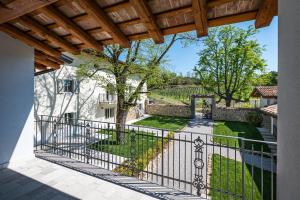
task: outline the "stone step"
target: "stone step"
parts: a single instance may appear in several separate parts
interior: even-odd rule
[[[275,136],[270,134],[269,132],[267,133],[261,133],[262,136],[268,137],[275,138]]]
[[[276,138],[268,136],[261,136],[265,139],[264,140],[270,141],[268,140],[276,141]]]
[[[277,155],[277,150],[271,150],[271,153]]]

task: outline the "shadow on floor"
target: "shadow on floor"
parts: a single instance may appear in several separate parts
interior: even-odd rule
[[[86,174],[96,177],[101,179],[118,185],[150,196],[159,199],[202,199],[202,198],[183,192],[179,191],[169,188],[145,181],[137,179],[134,177],[130,177],[124,176],[114,172],[98,167],[94,166],[64,157],[42,151],[36,152],[36,157],[49,161],[80,172]]]
[[[205,126],[210,127],[208,126],[212,126],[213,122],[212,120],[206,119],[194,118],[196,119],[192,119],[188,124],[188,127],[191,128]]]
[[[10,200],[13,199],[31,200],[52,199],[62,199],[75,200],[79,199],[56,189],[50,186],[33,179],[17,172],[7,168],[0,170],[0,199]]]

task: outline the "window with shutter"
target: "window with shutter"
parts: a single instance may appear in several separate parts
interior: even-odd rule
[[[110,118],[114,118],[114,108],[111,108],[110,111]]]
[[[59,79],[61,80],[57,80],[57,93],[60,94],[69,92],[74,93],[79,93],[79,81],[70,79],[65,79],[63,80]]]
[[[105,109],[105,119],[109,119],[109,109]]]
[[[64,92],[73,92],[73,84],[74,86],[73,80],[67,79],[65,79],[64,82]]]
[[[115,114],[114,113],[114,108],[106,108],[105,111],[105,119],[107,119],[114,118]]]
[[[76,113],[65,113],[64,116],[65,123],[70,124],[74,124],[75,120]]]
[[[80,86],[80,82],[77,80],[73,80],[73,92],[77,94],[79,93]]]
[[[58,81],[57,79],[57,93],[60,94],[63,92],[63,80],[59,79]]]

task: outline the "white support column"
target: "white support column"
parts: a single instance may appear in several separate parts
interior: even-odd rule
[[[15,161],[20,161],[21,159],[33,156],[33,139],[34,131],[33,104],[34,92],[33,94],[34,80],[33,72],[34,62],[34,50],[30,47],[17,40],[16,40],[1,32],[0,33],[0,110],[0,168],[5,167],[9,164]]]
[[[278,166],[277,170],[278,174],[277,185],[277,199],[281,200],[288,199],[300,199],[300,130],[300,1],[294,0],[279,0],[279,95],[278,104],[279,108],[278,129]]]

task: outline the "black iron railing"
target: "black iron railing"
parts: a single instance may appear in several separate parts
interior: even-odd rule
[[[116,124],[76,119],[73,124],[67,123],[56,117],[42,116],[36,123],[36,134],[35,141],[37,150],[39,149],[87,163],[141,179],[201,196],[205,198],[222,199],[276,199],[275,193],[276,171],[276,154],[271,152],[269,146],[276,146],[277,143],[252,140],[236,137],[223,136],[211,134],[156,129],[131,125],[122,126],[121,130],[116,130]]]

